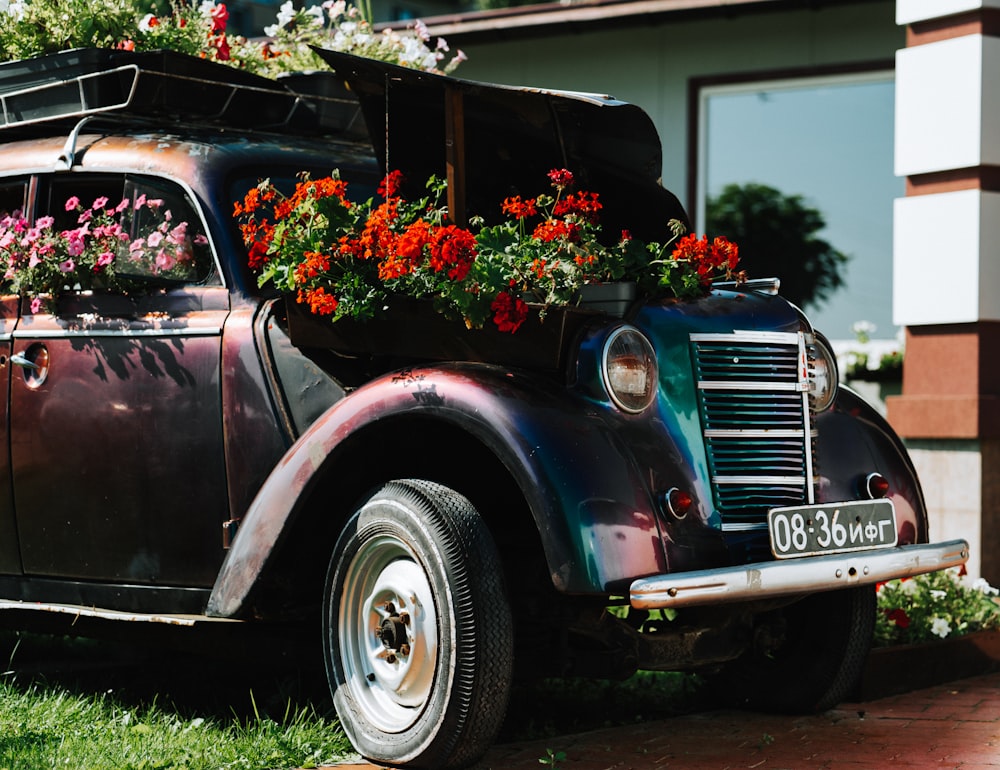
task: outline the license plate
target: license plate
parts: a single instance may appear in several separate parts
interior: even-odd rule
[[[776,558],[791,558],[820,554],[856,551],[895,546],[897,542],[897,531],[894,507],[890,500],[856,501],[772,509],[767,516],[772,552]]]

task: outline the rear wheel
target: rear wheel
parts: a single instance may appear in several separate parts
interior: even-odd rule
[[[512,672],[512,623],[496,547],[482,519],[466,498],[443,486],[425,481],[406,480],[389,483],[363,504],[345,527],[331,557],[324,600],[324,642],[328,679],[342,725],[358,752],[372,760],[412,767],[440,768],[461,767],[478,759],[492,743],[504,717]]]
[[[760,617],[756,623],[753,648],[711,679],[714,689],[726,699],[748,708],[789,713],[810,713],[829,709],[849,696],[861,674],[872,640],[876,608],[875,587],[864,587],[815,594],[779,610]]]

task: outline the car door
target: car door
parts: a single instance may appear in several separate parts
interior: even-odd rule
[[[69,292],[32,312],[28,304],[13,336],[10,394],[10,449],[17,531],[24,574],[81,581],[199,587],[211,586],[222,558],[221,523],[228,518],[221,408],[221,335],[230,304],[196,208],[182,186],[152,177],[76,174],[40,180],[37,213],[66,218],[68,199],[123,201],[123,225],[130,235],[115,259],[120,277],[125,276],[128,290]],[[182,265],[154,255],[152,231],[166,214],[172,228],[183,222],[189,260]],[[137,203],[158,200],[156,211]]]
[[[9,442],[0,440],[0,574],[20,574],[21,568],[11,482]],[[0,425],[9,426],[8,415],[11,347],[20,304],[17,297],[0,294]],[[0,230],[4,233],[3,237],[13,237],[18,228],[17,223],[24,218],[30,179],[24,178],[0,181]]]

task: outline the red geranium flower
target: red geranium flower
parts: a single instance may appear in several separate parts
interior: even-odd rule
[[[500,331],[514,333],[528,317],[528,305],[519,298],[515,298],[507,292],[500,292],[490,306],[494,313],[494,322]]]
[[[573,184],[574,176],[568,169],[562,169],[554,169],[549,172],[548,176],[552,185],[558,189],[565,189]]]
[[[891,621],[898,627],[903,629],[908,628],[911,622],[910,619],[904,610],[900,608],[896,608],[886,613],[887,618]]]

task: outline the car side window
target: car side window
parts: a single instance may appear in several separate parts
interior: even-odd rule
[[[27,183],[23,181],[17,182],[6,182],[0,183],[0,219],[6,219],[10,217],[22,217],[27,207]]]
[[[130,290],[182,284],[218,283],[212,254],[201,218],[184,190],[166,180],[135,175],[73,175],[53,177],[49,184],[45,211],[55,220],[55,228],[77,228],[97,211],[111,212],[122,233],[114,265],[117,280]]]

